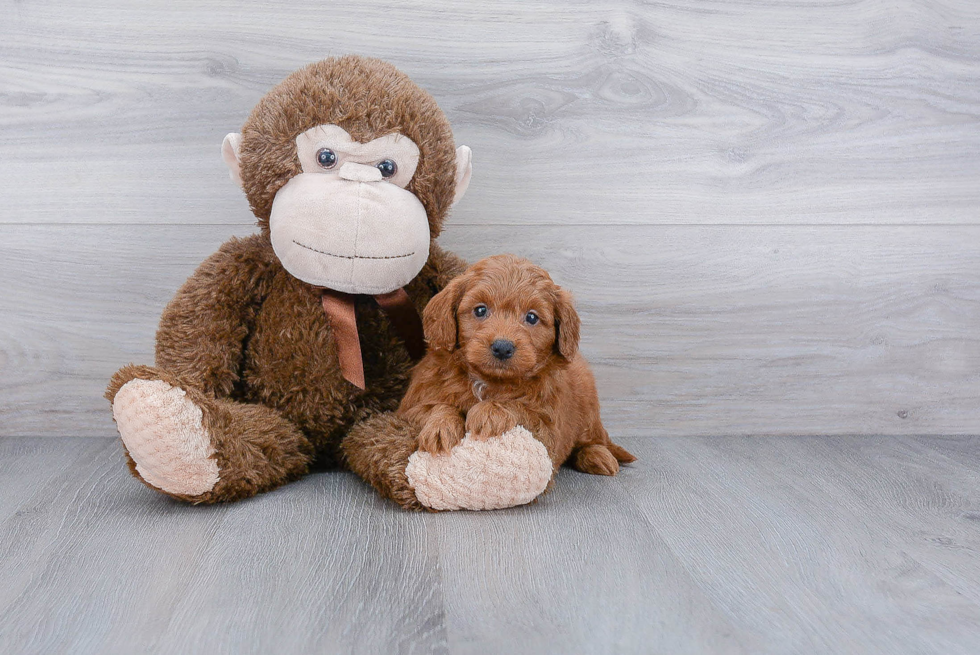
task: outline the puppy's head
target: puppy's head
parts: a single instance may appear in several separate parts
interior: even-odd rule
[[[526,260],[510,255],[498,255],[479,261],[454,280],[430,301],[423,314],[426,338],[432,350],[459,351],[471,372],[486,379],[514,379],[534,375],[550,363],[571,359],[577,351],[580,322],[569,293],[556,285],[546,271]]]

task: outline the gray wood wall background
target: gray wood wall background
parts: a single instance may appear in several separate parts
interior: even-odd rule
[[[474,148],[475,176],[467,196],[455,210],[441,243],[470,259],[508,250],[534,258],[576,293],[584,324],[583,348],[596,370],[606,423],[615,435],[950,434],[980,432],[980,5],[971,0],[723,0],[489,2],[399,1],[304,3],[53,1],[2,0],[0,15],[0,436],[113,436],[115,432],[102,392],[112,371],[129,361],[150,363],[158,313],[185,277],[226,238],[252,233],[253,220],[241,192],[229,181],[218,152],[224,133],[237,130],[258,98],[289,72],[324,56],[358,52],[391,60],[434,95],[452,120],[458,141]]]

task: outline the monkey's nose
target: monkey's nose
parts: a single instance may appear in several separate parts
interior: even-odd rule
[[[345,180],[361,182],[378,182],[383,179],[381,171],[377,167],[351,162],[347,162],[342,165],[338,171],[339,177]]]
[[[506,360],[512,357],[515,351],[515,346],[513,342],[508,340],[498,339],[492,343],[491,348],[494,357],[501,360]]]

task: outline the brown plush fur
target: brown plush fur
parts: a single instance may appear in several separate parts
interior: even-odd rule
[[[519,424],[529,429],[547,448],[556,469],[567,460],[580,471],[614,476],[620,464],[636,460],[627,451],[612,443],[601,422],[594,378],[578,350],[579,320],[569,293],[554,284],[547,272],[530,262],[510,255],[498,255],[476,263],[433,298],[423,313],[429,352],[413,371],[409,389],[397,413],[419,429],[419,449],[434,453],[447,452],[468,432],[478,440],[501,434]],[[490,345],[503,338],[516,346],[512,357],[503,361],[493,356]],[[539,319],[535,325],[525,319],[533,311]],[[475,308],[486,308],[486,317],[475,316]]]
[[[315,453],[310,441],[292,424],[273,409],[259,405],[241,403],[225,398],[216,398],[203,392],[188,381],[160,368],[130,365],[117,372],[110,382],[107,397],[111,402],[122,385],[133,379],[160,380],[185,390],[187,397],[202,409],[202,424],[212,438],[217,462],[221,473],[219,481],[213,490],[199,496],[171,495],[187,502],[198,503],[235,500],[251,496],[296,479],[307,473]],[[150,487],[136,471],[136,465],[127,451],[126,456],[131,473]]]
[[[403,472],[416,437],[392,414],[407,385],[411,360],[405,347],[373,300],[360,297],[356,306],[367,389],[362,391],[345,381],[340,371],[333,335],[320,303],[320,290],[290,275],[281,265],[269,242],[268,216],[276,191],[301,169],[295,153],[295,136],[314,126],[335,122],[357,139],[367,141],[395,130],[411,138],[422,151],[417,172],[409,186],[427,209],[432,238],[438,234],[454,194],[455,148],[447,120],[431,98],[388,63],[357,57],[320,61],[290,76],[260,101],[242,130],[241,171],[245,189],[263,233],[229,241],[199,267],[164,310],[157,335],[156,367],[126,366],[114,375],[105,396],[111,401],[125,383],[135,378],[162,380],[183,390],[200,407],[219,467],[219,483],[211,492],[193,497],[173,496],[193,503],[235,500],[268,490],[303,475],[312,465],[335,466],[345,463],[384,494],[410,509],[420,508]],[[463,268],[466,263],[432,243],[429,260],[406,290],[419,310]]]
[[[405,509],[418,510],[425,509],[418,500],[408,481],[405,471],[409,456],[416,451],[418,428],[393,413],[384,413],[374,415],[354,425],[341,444],[345,460],[352,470],[356,471],[384,497],[394,501]]]

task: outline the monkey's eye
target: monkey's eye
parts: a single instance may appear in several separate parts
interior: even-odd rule
[[[392,159],[386,159],[375,165],[382,173],[382,177],[386,179],[394,176],[397,171],[397,165]]]
[[[488,309],[485,305],[481,304],[476,306],[473,310],[474,315],[478,318],[485,318],[488,313]]]
[[[323,168],[330,169],[336,165],[338,157],[335,152],[327,148],[323,148],[317,151],[316,156],[318,164]]]
[[[534,311],[529,311],[525,317],[525,322],[528,324],[533,326],[539,322],[539,317]]]

